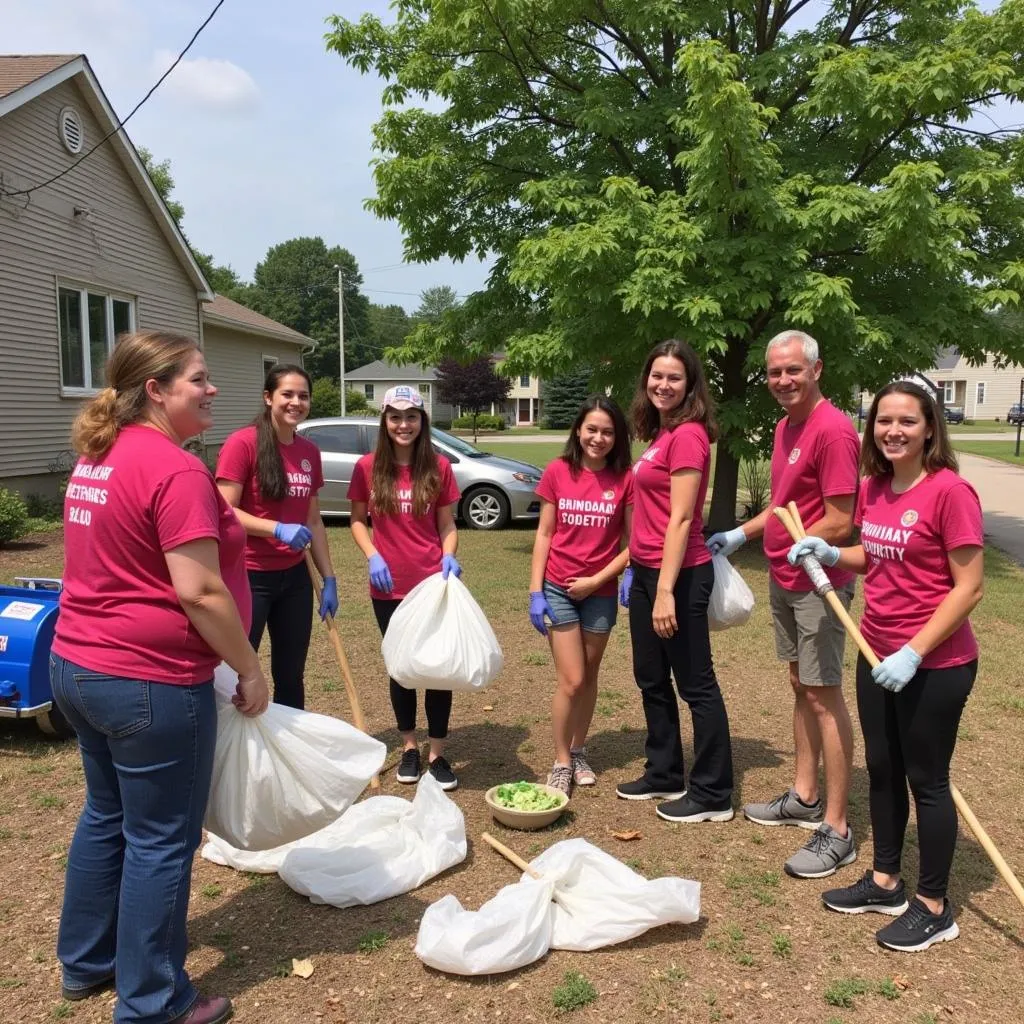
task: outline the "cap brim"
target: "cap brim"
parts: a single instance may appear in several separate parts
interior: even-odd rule
[[[391,408],[398,411],[402,411],[413,408],[422,408],[422,407],[408,400],[401,399],[387,402],[384,408]]]

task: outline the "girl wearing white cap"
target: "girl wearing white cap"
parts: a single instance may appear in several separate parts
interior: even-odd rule
[[[368,561],[371,599],[378,624],[383,635],[400,601],[422,580],[439,571],[461,575],[461,569],[455,557],[458,543],[454,510],[460,495],[449,461],[436,454],[431,443],[429,419],[420,393],[412,386],[400,385],[389,389],[383,398],[376,450],[357,461],[348,491],[353,539]],[[446,791],[457,788],[458,781],[443,753],[452,703],[452,691],[426,690],[424,700],[429,742],[428,770]],[[390,697],[404,748],[396,776],[399,783],[417,783],[422,770],[416,737],[417,694],[390,679]],[[372,536],[367,523],[372,516]]]

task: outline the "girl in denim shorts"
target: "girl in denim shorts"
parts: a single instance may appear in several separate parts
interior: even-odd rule
[[[602,395],[593,395],[583,403],[570,430],[563,455],[548,465],[536,490],[542,504],[531,567],[530,622],[551,644],[557,680],[552,709],[555,760],[547,783],[568,795],[573,785],[594,785],[596,776],[586,759],[585,742],[596,704],[598,671],[616,615],[616,583],[627,562],[632,499],[632,478],[628,428],[620,407]]]

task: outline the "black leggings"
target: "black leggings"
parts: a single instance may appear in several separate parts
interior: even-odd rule
[[[439,740],[447,738],[452,704],[452,691],[442,690],[426,690],[424,700],[429,738]],[[415,730],[417,711],[417,691],[403,688],[393,678],[389,678],[390,696],[399,732],[411,732]],[[373,609],[382,635],[386,634],[389,623],[400,602],[400,600],[372,598]]]
[[[249,641],[258,652],[265,626],[269,633],[271,645],[271,671],[273,682],[273,702],[295,708],[304,709],[304,670],[311,636],[313,607],[313,589],[305,560],[285,570],[248,571],[253,607]]]
[[[662,791],[684,789],[684,760],[680,729],[679,707],[671,676],[675,678],[680,697],[689,705],[693,728],[694,755],[687,791],[696,803],[716,809],[732,801],[733,772],[729,723],[723,698],[714,671],[706,612],[715,576],[711,562],[680,570],[674,592],[678,632],[664,640],[653,630],[652,613],[660,570],[635,564],[629,610],[634,676],[641,693],[647,725],[645,780]]]
[[[920,869],[917,891],[927,898],[942,899],[946,894],[957,835],[957,814],[949,786],[949,770],[960,719],[977,673],[978,660],[951,668],[921,669],[901,692],[894,694],[874,682],[867,661],[859,655],[856,670],[858,712],[864,739],[870,786],[870,812],[874,845],[874,870],[887,874],[900,875],[902,850],[909,813],[908,783],[913,794],[918,826]]]

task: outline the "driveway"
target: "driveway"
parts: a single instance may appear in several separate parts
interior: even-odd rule
[[[979,495],[983,510],[986,539],[1004,551],[1020,564],[1024,566],[1024,469],[994,460],[964,453],[958,453],[961,475],[970,482]]]

